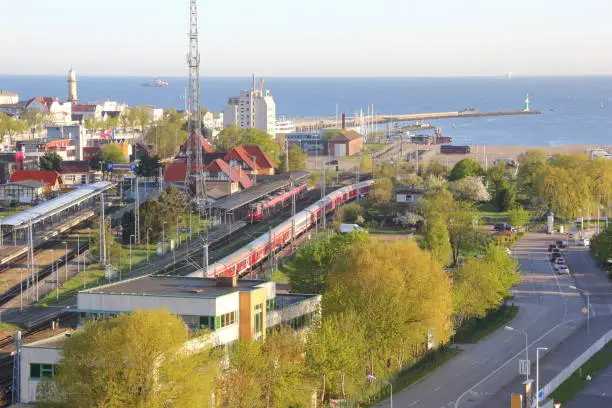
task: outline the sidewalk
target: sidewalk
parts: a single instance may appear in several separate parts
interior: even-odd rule
[[[604,334],[612,329],[612,321],[609,316],[603,316],[590,319],[590,329],[587,334],[587,323],[585,319],[577,330],[552,350],[540,354],[540,389],[562,371],[566,367],[578,357]],[[518,366],[517,368],[517,378],[482,404],[481,407],[500,407],[509,406],[510,393],[522,393],[524,377],[518,375]],[[535,380],[536,375],[535,368],[535,355],[532,359],[533,364],[531,370],[531,374],[530,378]],[[537,347],[547,347],[546,341],[542,341]]]

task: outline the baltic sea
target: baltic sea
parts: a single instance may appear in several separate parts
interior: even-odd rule
[[[350,116],[372,104],[378,114],[439,112],[472,108],[484,111],[522,109],[525,93],[530,95],[532,109],[541,111],[542,115],[437,120],[432,123],[442,128],[444,134],[453,137],[456,143],[531,146],[556,146],[572,144],[612,145],[612,76],[595,77],[535,77],[401,78],[266,78],[265,86],[275,98],[278,116],[295,117],[334,117],[337,105],[340,112],[345,112]],[[145,104],[182,109],[184,105],[184,91],[187,81],[181,77],[164,77],[171,85],[167,88],[141,87],[143,83],[150,82],[153,78],[131,77],[83,77],[78,77],[78,98],[84,102],[115,100],[132,105]],[[67,92],[66,78],[59,76],[34,76],[0,75],[0,89],[19,93],[22,100],[35,96],[55,96],[65,99]],[[251,86],[251,78],[225,78],[203,77],[201,81],[202,105],[214,111],[222,111],[227,98]]]

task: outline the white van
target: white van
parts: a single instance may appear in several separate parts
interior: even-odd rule
[[[340,233],[343,234],[349,233],[355,231],[360,231],[364,229],[359,226],[360,225],[354,224],[341,224],[339,230]]]

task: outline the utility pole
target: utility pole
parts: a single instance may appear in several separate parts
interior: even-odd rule
[[[285,136],[285,144],[284,148],[285,152],[285,168],[288,173],[289,171],[289,158],[288,153],[289,155],[288,142]]]
[[[105,233],[105,214],[104,193],[100,193],[100,225],[99,229],[100,251],[100,264],[103,268],[106,264],[106,256]]]
[[[135,200],[134,214],[135,236],[135,245],[140,245],[140,224],[139,209],[140,205],[139,186],[139,181],[137,176],[135,179],[136,183],[135,192],[136,195]]]
[[[207,278],[208,277],[209,267],[209,244],[208,240],[205,240],[203,246],[203,278]]]

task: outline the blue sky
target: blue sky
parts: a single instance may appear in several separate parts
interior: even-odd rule
[[[511,71],[516,75],[561,75],[612,74],[612,57],[610,53],[612,0],[402,0],[229,0],[221,1],[199,0],[201,75],[220,76],[245,76],[253,72],[265,76],[438,76],[501,75]],[[0,73],[47,74],[64,74],[71,64],[80,75],[115,75],[182,76],[187,74],[186,61],[189,0],[2,0],[0,32],[1,46]]]

